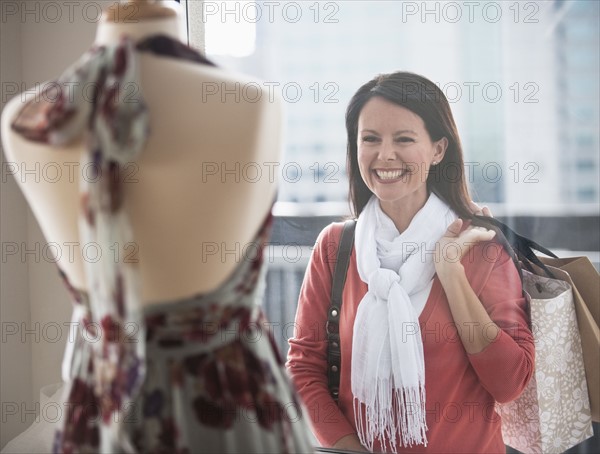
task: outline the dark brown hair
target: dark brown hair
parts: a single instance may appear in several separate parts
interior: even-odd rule
[[[419,75],[408,72],[395,72],[395,73],[379,75],[359,88],[349,103],[346,113],[347,145],[347,168],[350,188],[349,196],[354,216],[358,217],[373,193],[368,188],[361,177],[358,164],[357,147],[358,121],[361,110],[370,98],[377,96],[412,111],[424,121],[425,127],[432,141],[437,141],[444,137],[448,139],[448,146],[441,162],[431,167],[427,180],[427,190],[433,192],[444,201],[462,218],[468,219],[473,217],[469,207],[470,197],[465,179],[463,154],[459,136],[448,101],[442,91],[431,81]]]

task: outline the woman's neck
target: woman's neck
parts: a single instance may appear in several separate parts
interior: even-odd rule
[[[391,202],[379,200],[380,206],[382,210],[394,223],[399,233],[401,234],[408,228],[414,217],[425,205],[429,197],[429,191],[422,194],[416,194],[397,201]]]
[[[98,45],[117,44],[123,34],[130,36],[135,42],[149,36],[157,34],[164,34],[183,42],[187,41],[182,21],[179,16],[170,17],[157,19],[146,19],[134,21],[112,22],[100,21],[97,28],[94,44]]]

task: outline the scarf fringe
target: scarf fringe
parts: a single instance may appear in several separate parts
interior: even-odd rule
[[[368,390],[363,403],[356,396],[353,400],[355,423],[361,444],[372,452],[376,438],[385,452],[391,451],[396,454],[398,447],[396,441],[400,438],[400,446],[411,447],[415,444],[422,444],[427,447],[427,438],[426,433],[427,429],[425,403],[425,389],[423,385],[399,389],[393,389],[390,393],[387,384],[388,380],[380,380],[377,384]],[[390,449],[386,449],[388,444]]]

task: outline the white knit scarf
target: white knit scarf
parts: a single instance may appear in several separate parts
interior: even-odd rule
[[[399,234],[392,221],[382,210],[378,199],[373,195],[357,220],[355,243],[358,273],[363,281],[368,284],[368,291],[359,304],[353,330],[351,384],[354,401],[355,421],[360,442],[372,452],[375,439],[379,440],[384,450],[388,442],[393,453],[397,452],[396,440],[399,436],[402,446],[427,445],[425,409],[425,375],[423,349],[418,318],[430,291],[435,270],[433,256],[436,243],[458,216],[432,192],[423,208],[415,215],[406,231]]]

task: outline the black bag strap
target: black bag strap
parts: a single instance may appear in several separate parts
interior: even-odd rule
[[[546,275],[551,278],[555,278],[552,272],[539,259],[534,252],[534,250],[554,258],[558,258],[554,253],[530,239],[518,234],[504,223],[495,218],[480,216],[474,216],[471,223],[476,226],[481,226],[495,231],[497,240],[501,243],[510,255],[518,270],[522,281],[522,269],[523,265],[529,272],[534,272],[532,264],[534,264],[543,270]]]
[[[330,305],[328,311],[328,319],[326,324],[326,328],[328,347],[328,385],[330,393],[336,404],[338,400],[341,364],[339,325],[340,316],[343,300],[342,295],[353,245],[356,220],[347,220],[344,224],[338,248],[331,289]]]

